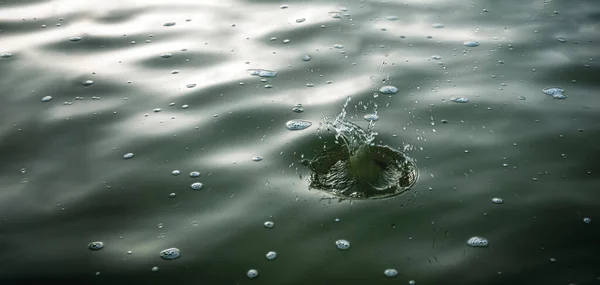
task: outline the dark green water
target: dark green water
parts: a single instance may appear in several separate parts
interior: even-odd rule
[[[5,1],[0,3],[0,123],[0,284],[408,284],[411,279],[420,284],[600,284],[600,144],[599,53],[600,3],[596,1],[277,1]],[[419,180],[410,190],[388,199],[341,201],[308,186],[309,169],[300,162],[321,152],[325,143],[317,134],[318,123],[338,115],[347,96],[354,98],[348,107],[349,120],[364,128],[371,103],[379,105],[375,143],[406,151],[419,167]],[[284,124],[295,118],[314,122],[305,130],[289,131]],[[247,69],[276,70],[278,75],[263,82]],[[547,87],[561,87],[568,98],[559,100],[540,92]],[[163,260],[158,252],[175,246],[182,254],[175,260]],[[487,248],[470,247],[465,242],[475,235],[489,239]],[[384,85],[397,86],[398,94],[373,96]],[[335,240],[350,240],[350,250],[337,250]],[[94,251],[86,248],[92,241],[103,241],[104,248]],[[382,273],[392,267],[400,273],[391,279]],[[260,276],[250,280],[245,273],[254,267]],[[451,97],[468,97],[469,103],[452,103]],[[264,258],[268,251],[278,252],[275,261]],[[304,113],[291,111],[296,103],[303,104]],[[204,183],[200,191],[190,189],[193,182]],[[479,47],[466,47],[465,41],[478,41]],[[270,230],[262,225],[269,220],[276,224]],[[503,198],[504,204],[491,203],[493,197]],[[199,178],[188,177],[191,171],[202,172]],[[341,18],[332,18],[330,12],[339,12]]]

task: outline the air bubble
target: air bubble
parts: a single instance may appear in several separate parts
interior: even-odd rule
[[[189,108],[189,105],[181,105],[183,106],[180,108],[185,109]]]
[[[253,279],[257,277],[258,275],[258,271],[255,269],[250,269],[249,271],[248,269],[247,276],[248,278]]]
[[[189,175],[191,176],[189,177],[198,177],[200,176],[200,172],[196,171],[192,171]]]
[[[168,58],[172,57],[172,54],[170,53],[162,53],[160,56],[163,58]]]
[[[129,159],[134,157],[134,154],[132,153],[127,153],[122,157],[125,159]]]
[[[187,84],[186,87],[188,88],[192,88],[196,87],[196,84]]]
[[[165,259],[166,260],[171,260],[176,259],[180,257],[180,250],[176,248],[170,248],[168,249],[162,250],[159,254],[161,258]]]
[[[177,23],[173,22],[167,22],[162,25],[166,27],[168,27],[173,26]]]
[[[266,221],[264,224],[265,227],[268,228],[273,228],[274,226],[274,222],[270,221]]]
[[[194,190],[201,190],[203,188],[203,184],[199,182],[194,182],[196,183],[191,184],[191,188]]]
[[[585,217],[584,219],[583,217],[583,222],[587,224],[590,224],[592,220],[590,217]]]
[[[440,23],[436,23],[432,25],[432,27],[437,28],[442,28],[446,27],[442,24]]]
[[[488,240],[486,238],[482,237],[474,236],[476,237],[471,237],[467,242],[467,244],[473,247],[487,247],[489,244]]]
[[[172,175],[176,176],[181,174],[180,170],[173,170],[172,173]]]
[[[85,86],[89,86],[93,84],[95,82],[91,80],[87,80],[82,83],[84,87]]]
[[[350,242],[346,240],[340,239],[335,242],[337,248],[341,250],[348,250],[350,247]]]
[[[51,96],[45,96],[40,100],[43,102],[47,102],[53,99],[52,98]]]
[[[386,94],[394,94],[398,93],[398,88],[395,86],[387,85],[389,86],[384,86],[380,88],[379,89],[379,93]]]
[[[387,16],[386,19],[390,21],[395,21],[399,19],[399,17],[397,16]]]
[[[93,241],[95,242],[91,242],[88,244],[88,248],[92,250],[99,250],[103,248],[104,246],[103,242],[101,241]]]
[[[297,104],[291,109],[295,112],[298,113],[302,113],[304,110],[302,104]]]
[[[77,42],[81,40],[82,40],[82,38],[78,36],[74,36],[76,37],[71,37],[69,40],[73,42]]]
[[[395,269],[387,269],[384,271],[384,275],[386,275],[388,277],[394,277],[398,275],[398,271]]]
[[[479,46],[479,43],[476,41],[466,41],[462,44],[465,46],[470,47],[475,47]]]
[[[266,254],[266,258],[269,260],[273,260],[277,257],[277,253],[275,251],[271,251]]]
[[[286,123],[286,127],[290,130],[302,130],[307,128],[311,126],[312,124],[312,122],[305,120],[291,120],[287,122]]]
[[[262,156],[256,156],[251,159],[256,162],[261,161],[263,160]]]

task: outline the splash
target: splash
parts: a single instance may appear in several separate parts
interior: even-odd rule
[[[335,131],[334,146],[327,147],[308,164],[312,172],[309,179],[311,189],[319,189],[344,198],[369,199],[390,197],[406,191],[416,182],[418,175],[416,166],[412,160],[401,152],[385,145],[376,145],[374,141],[377,134],[374,130],[376,120],[369,120],[366,131],[347,119],[347,107],[352,98],[348,97],[340,113],[332,123],[327,121],[319,127],[318,131],[320,138],[322,130]],[[374,105],[373,115],[377,116],[377,105]]]

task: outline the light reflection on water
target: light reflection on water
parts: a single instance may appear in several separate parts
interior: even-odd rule
[[[198,281],[219,284],[248,282],[247,271],[254,267],[261,273],[253,282],[289,284],[409,282],[428,284],[460,280],[461,284],[590,283],[599,276],[595,263],[599,233],[595,220],[600,214],[596,192],[598,184],[598,116],[597,83],[598,38],[595,18],[600,10],[596,1],[511,3],[499,2],[319,2],[225,1],[202,3],[191,1],[8,1],[0,4],[0,54],[11,53],[0,58],[0,158],[0,235],[2,252],[7,256],[0,267],[0,281],[7,283],[99,283],[141,281],[146,284]],[[377,103],[377,136],[374,141],[406,152],[419,164],[419,184],[391,200],[339,202],[309,188],[303,158],[313,157],[324,147],[316,132],[318,123],[339,113],[340,103],[350,95],[353,99],[351,122],[365,125],[363,104]],[[287,120],[310,120],[314,127],[292,133],[285,127]],[[491,242],[488,248],[471,248],[465,243],[472,236],[484,236]],[[249,69],[275,70],[278,74],[264,82],[248,73]],[[158,252],[173,247],[182,250],[180,259],[163,261]],[[540,91],[551,86],[563,89],[568,98],[558,101]],[[398,94],[373,96],[383,84],[397,86]],[[352,248],[342,253],[334,246],[339,238],[351,242]],[[198,170],[203,174],[199,178],[170,174],[175,168],[186,174]],[[95,252],[86,248],[91,241],[103,241],[105,247]],[[388,280],[382,273],[387,268],[398,269],[398,276]],[[469,103],[451,103],[451,97],[468,97]],[[199,192],[189,189],[194,181],[204,184]],[[268,251],[277,251],[277,260],[265,260]],[[262,224],[271,219],[278,226],[266,230]],[[505,199],[501,206],[489,202],[494,196]],[[304,113],[291,111],[294,104],[302,104]],[[478,47],[465,47],[466,41],[477,41]],[[136,153],[132,159],[123,160],[124,153]],[[339,11],[339,19],[329,13]]]

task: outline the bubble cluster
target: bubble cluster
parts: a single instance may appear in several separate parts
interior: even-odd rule
[[[309,121],[303,120],[291,120],[287,122],[286,121],[286,125],[287,129],[292,130],[302,130],[307,128],[311,126],[313,124]]]
[[[350,242],[346,240],[340,239],[335,242],[337,248],[341,250],[348,250],[350,247]]]
[[[563,94],[564,90],[563,89],[555,87],[551,87],[553,88],[547,88],[542,90],[542,92],[546,94],[551,96],[556,99],[563,99],[568,98]]]
[[[394,86],[384,86],[379,89],[379,91],[380,93],[385,94],[396,94],[398,92],[398,88]]]
[[[467,242],[467,244],[473,247],[487,247],[489,244],[488,240],[486,238],[477,236],[473,236],[475,237],[471,237]]]
[[[160,257],[166,260],[171,260],[176,259],[180,257],[180,250],[176,248],[170,248],[163,250],[159,253]]]
[[[101,241],[93,241],[95,242],[91,242],[88,244],[88,248],[92,250],[99,250],[103,248],[104,246],[103,242]]]
[[[250,75],[254,75],[255,76],[271,78],[276,76],[277,74],[277,72],[276,71],[261,69],[249,69]]]
[[[492,202],[495,204],[501,204],[503,203],[503,199],[502,198],[494,197],[496,198],[492,198]]]
[[[470,47],[475,47],[479,46],[479,43],[476,41],[466,41],[462,44],[465,46]]]

